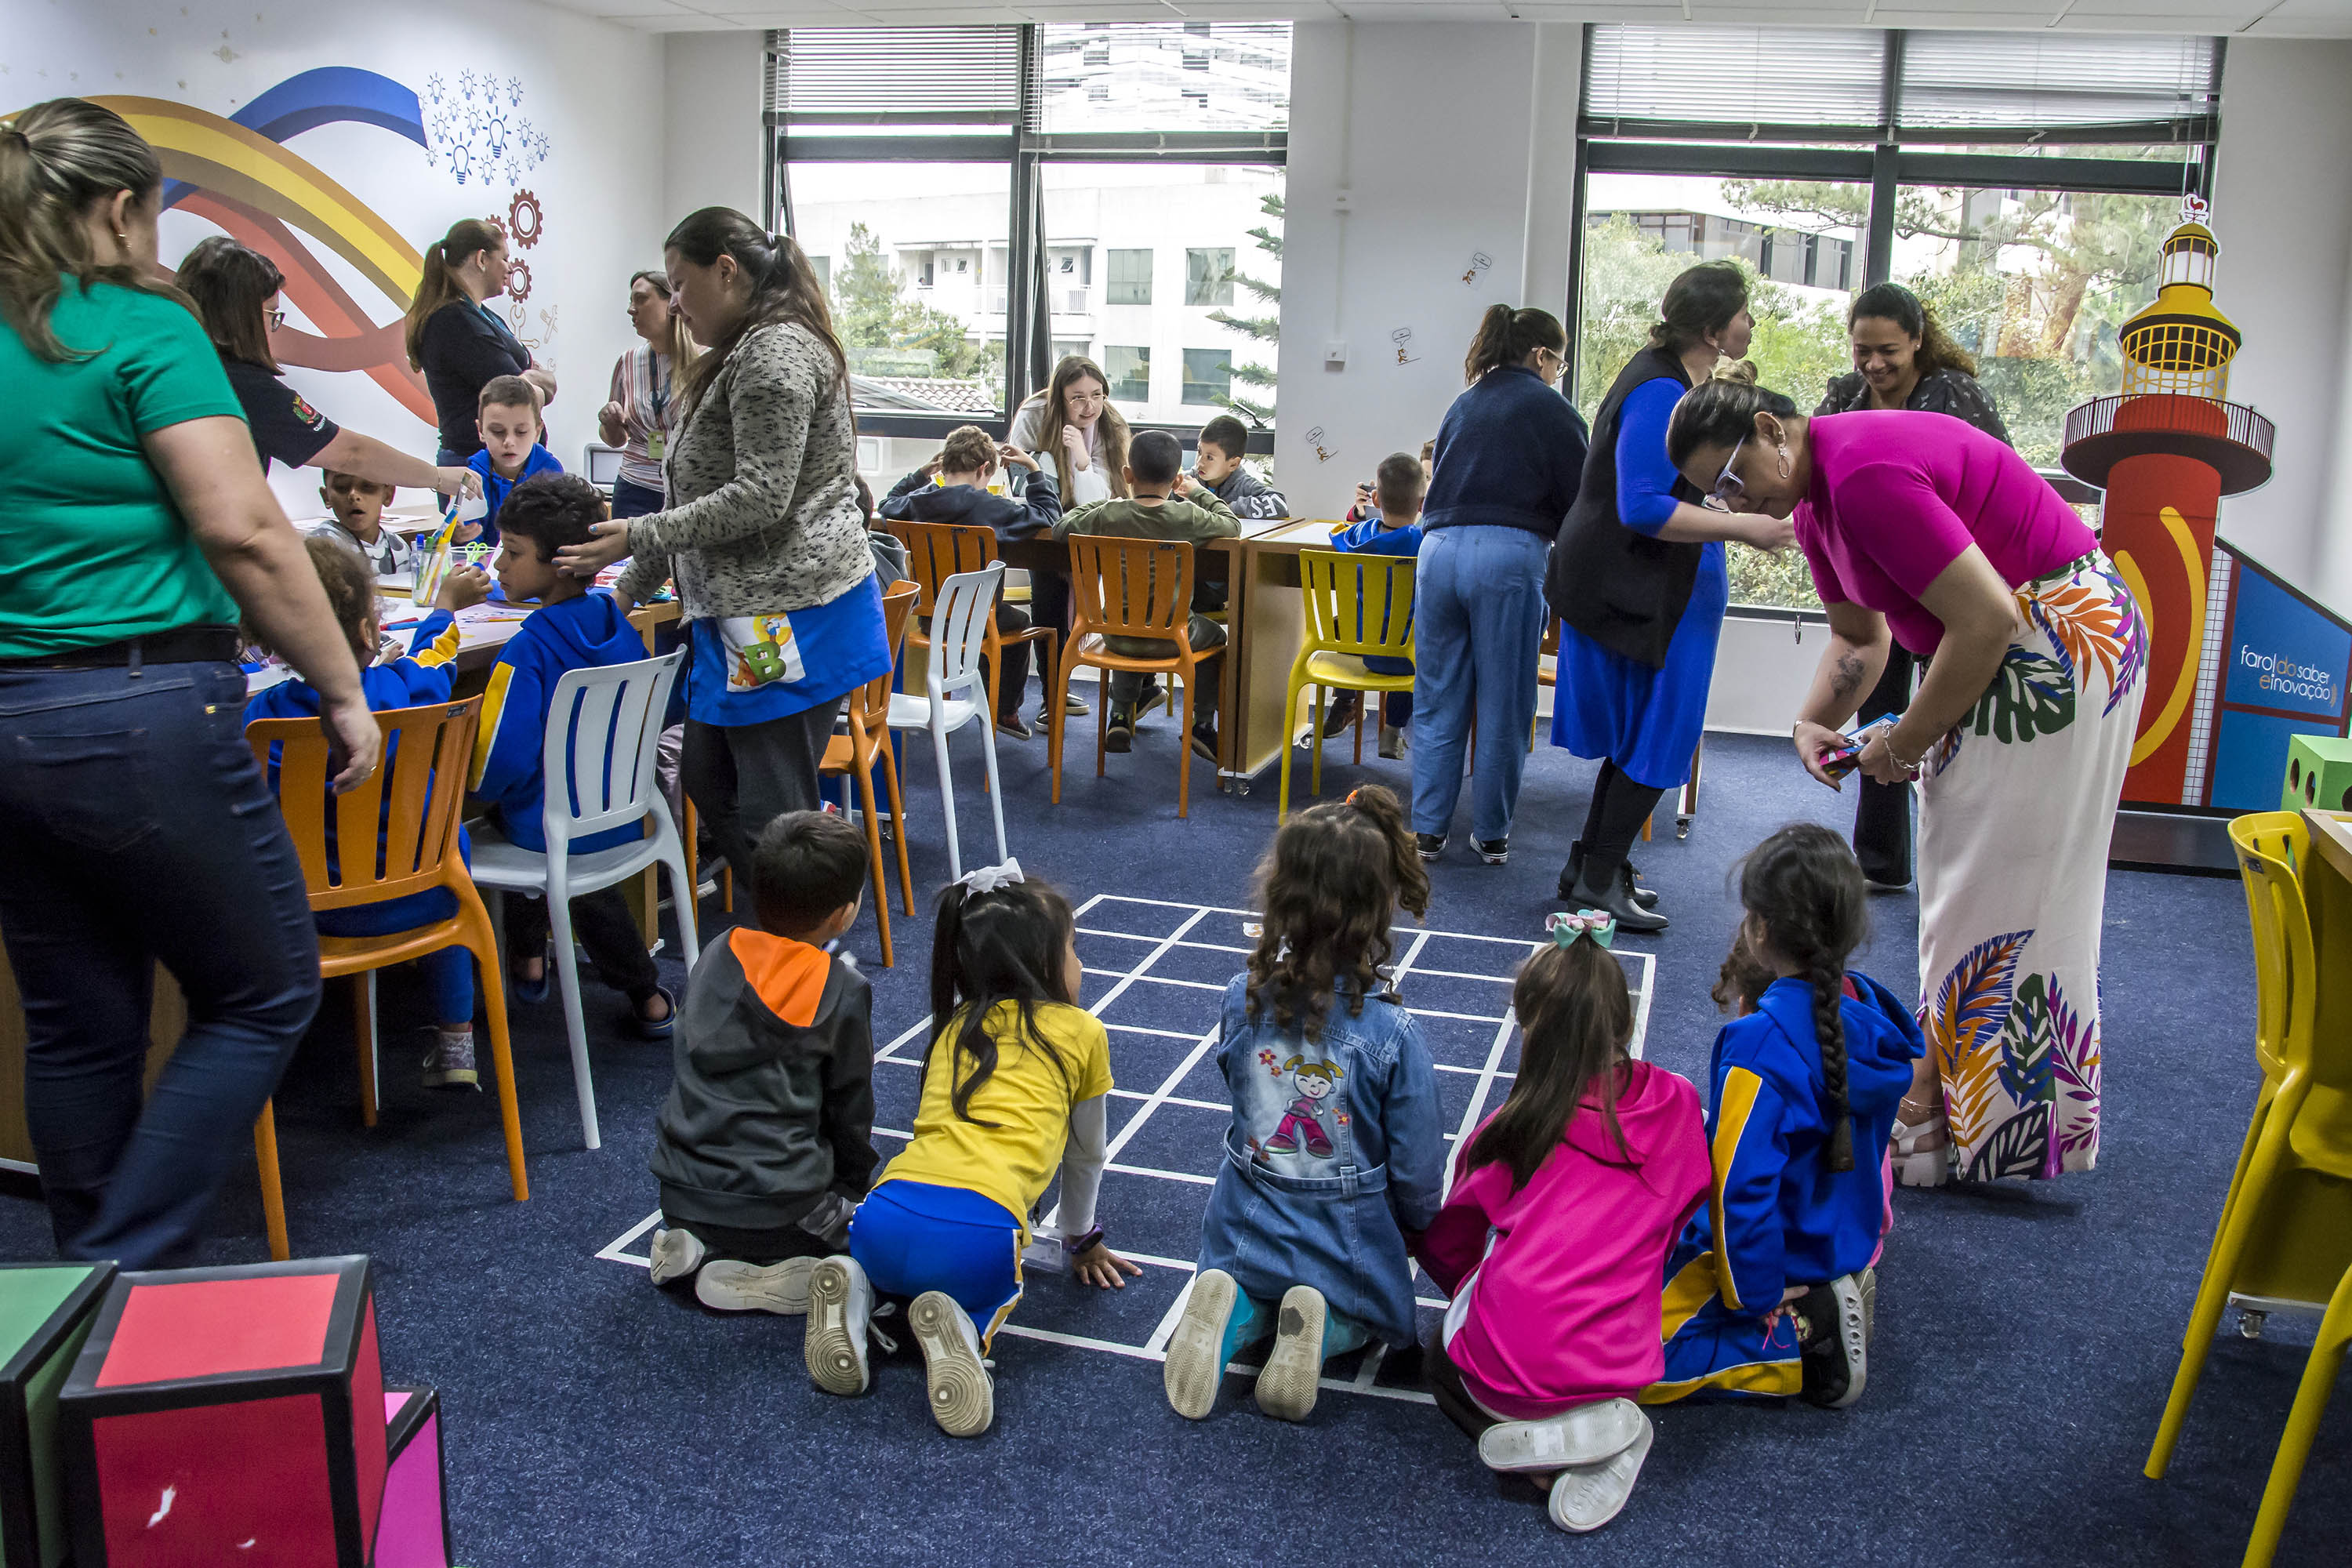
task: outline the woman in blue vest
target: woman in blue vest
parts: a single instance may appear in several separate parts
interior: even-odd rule
[[[1559,895],[1575,907],[1605,909],[1625,931],[1652,933],[1668,926],[1625,862],[1633,843],[1664,792],[1685,783],[1700,737],[1728,588],[1724,542],[1737,540],[1769,551],[1787,547],[1793,536],[1789,524],[1764,516],[1708,510],[1666,458],[1665,432],[1674,405],[1724,357],[1744,356],[1752,330],[1744,278],[1734,264],[1723,260],[1691,267],[1669,286],[1646,346],[1630,359],[1596,411],[1591,452],[1575,502],[1552,550],[1544,584],[1548,603],[1560,619],[1553,743],[1602,763],[1584,828],[1559,879]]]

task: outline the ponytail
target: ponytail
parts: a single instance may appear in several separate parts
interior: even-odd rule
[[[1684,395],[1676,404],[1670,417],[1666,439],[1667,458],[1677,469],[1698,448],[1715,444],[1728,447],[1754,432],[1759,415],[1768,413],[1784,419],[1797,415],[1794,402],[1776,390],[1711,377]]]
[[[1738,868],[1741,902],[1774,953],[1801,968],[1811,990],[1814,1030],[1822,1061],[1823,1087],[1821,1113],[1827,1135],[1826,1163],[1833,1173],[1855,1168],[1842,1010],[1846,959],[1867,935],[1866,889],[1859,865],[1843,837],[1817,824],[1791,824],[1768,837],[1746,857]]]
[[[0,313],[35,357],[51,364],[86,359],[100,351],[68,348],[56,335],[50,318],[67,276],[84,288],[100,281],[171,299],[196,314],[195,305],[184,292],[137,267],[100,262],[92,252],[80,220],[89,208],[127,190],[142,205],[156,194],[163,175],[154,150],[114,110],[83,100],[65,97],[36,104],[0,125]]]
[[[1073,1083],[1070,1066],[1038,1027],[1034,1014],[1039,1005],[1078,1003],[1064,992],[1064,958],[1075,936],[1075,916],[1064,894],[1040,880],[1022,880],[975,892],[962,881],[949,884],[940,897],[932,951],[930,1038],[924,1061],[927,1078],[941,1039],[950,1037],[950,1102],[958,1118],[980,1125],[970,1112],[971,1100],[993,1074],[1000,1058],[999,1040],[988,1022],[1000,1002],[1014,1005],[1017,1026],[1005,1034],[1051,1059],[1066,1088]]]
[[[422,371],[422,344],[425,322],[443,307],[456,300],[468,298],[457,279],[456,267],[481,251],[499,248],[505,241],[500,230],[486,219],[466,218],[454,223],[444,237],[425,247],[417,289],[405,313],[404,343],[411,369]]]
[[[1594,1099],[1611,1141],[1628,1165],[1635,1163],[1615,1112],[1635,1019],[1622,963],[1593,940],[1576,940],[1564,947],[1548,942],[1523,964],[1515,981],[1511,1005],[1522,1029],[1519,1068],[1503,1106],[1474,1133],[1464,1167],[1465,1174],[1489,1163],[1508,1164],[1515,1192],[1528,1184],[1565,1137],[1589,1096]]]
[[[1522,363],[1539,348],[1564,354],[1568,343],[1565,331],[1559,320],[1549,312],[1535,308],[1517,309],[1498,303],[1486,310],[1465,360],[1465,382],[1474,383],[1496,368]]]
[[[1931,309],[1908,288],[1890,280],[1867,289],[1855,298],[1845,319],[1849,331],[1862,318],[1875,318],[1891,321],[1906,335],[1919,339],[1916,359],[1921,377],[1946,368],[1974,377],[1979,373],[1974,356],[1954,341]]]
[[[752,291],[742,314],[732,326],[706,345],[686,379],[682,396],[688,411],[698,405],[738,344],[753,330],[778,322],[798,325],[818,340],[835,363],[832,394],[845,393],[848,375],[845,353],[834,330],[827,303],[806,256],[790,235],[772,235],[738,210],[708,206],[690,215],[672,230],[663,244],[698,267],[714,267],[721,254],[731,258],[751,282]]]
[[[1748,304],[1748,283],[1738,265],[1727,259],[1697,264],[1682,271],[1668,287],[1660,305],[1661,320],[1651,327],[1647,346],[1677,357],[1712,335],[1723,332]]]

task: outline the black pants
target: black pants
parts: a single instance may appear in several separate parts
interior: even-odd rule
[[[658,985],[658,972],[619,884],[592,892],[574,895],[569,901],[573,935],[590,954],[600,982],[629,995],[634,1004],[650,996]],[[509,892],[505,899],[505,927],[509,960],[520,961],[541,954],[549,940],[552,926],[546,900],[535,896]]]
[[[845,699],[836,699],[800,713],[752,725],[721,726],[687,720],[681,769],[685,788],[720,853],[735,871],[739,900],[753,896],[753,848],[761,832],[778,815],[819,808],[820,765]]]
[[[1895,886],[1909,883],[1913,875],[1911,805],[1913,790],[1909,784],[1884,784],[1855,774],[1857,793],[1853,844],[1864,873],[1870,881]],[[1882,676],[1857,712],[1857,726],[1903,711],[1910,700],[1916,658],[1909,650],[1892,645]]]
[[[1424,1345],[1423,1373],[1425,1384],[1440,1409],[1455,1426],[1475,1442],[1489,1428],[1501,1424],[1479,1407],[1469,1394],[1459,1372],[1445,1350],[1442,1326]]]
[[[1027,624],[1056,628],[1058,648],[1066,649],[1069,638],[1071,587],[1066,571],[1058,568],[1038,568],[1031,570],[1031,598]],[[1038,663],[1041,690],[1047,700],[1054,699],[1058,672],[1042,659]],[[1006,681],[1008,694],[1017,689],[1016,682]],[[1008,667],[1012,656],[1008,649]]]
[[[1631,851],[1632,847],[1665,791],[1640,784],[1626,774],[1612,761],[1604,761],[1596,781],[1582,837],[1586,879],[1592,886],[1605,889]]]

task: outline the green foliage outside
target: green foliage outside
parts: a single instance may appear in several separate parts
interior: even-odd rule
[[[884,258],[882,240],[860,222],[851,225],[842,265],[834,270],[831,292],[835,328],[855,369],[873,374],[909,375],[979,381],[993,395],[1001,395],[1003,384],[1003,349],[1001,342],[979,343],[969,341],[962,320],[916,297],[904,275],[891,268]]]
[[[1235,268],[1228,278],[1252,297],[1255,307],[1272,313],[1236,316],[1223,309],[1211,311],[1207,318],[1257,343],[1276,346],[1280,336],[1279,305],[1282,295],[1281,285],[1254,277]],[[1275,415],[1272,395],[1276,384],[1276,371],[1259,362],[1236,360],[1228,363],[1233,383],[1262,390],[1266,395],[1262,401],[1236,395],[1226,395],[1219,402],[1253,426],[1271,426]],[[1278,269],[1282,254],[1285,198],[1279,192],[1263,195],[1260,207],[1270,222],[1249,230],[1257,250],[1272,257]]]

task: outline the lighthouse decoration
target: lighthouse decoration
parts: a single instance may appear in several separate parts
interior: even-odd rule
[[[2173,805],[2195,803],[2189,773],[2193,700],[2209,637],[2208,568],[2213,560],[2220,499],[2257,488],[2270,479],[2273,426],[2249,407],[2225,400],[2229,366],[2242,340],[2239,330],[2212,302],[2218,244],[2204,221],[2207,205],[2194,195],[2183,200],[2183,221],[2164,242],[2158,297],[2119,329],[2125,367],[2119,394],[2081,404],[2068,415],[2062,461],[2068,473],[2104,489],[2101,543],[2133,594],[2150,631],[2149,685],[2122,794],[2125,801]]]

